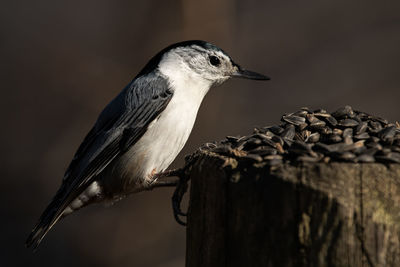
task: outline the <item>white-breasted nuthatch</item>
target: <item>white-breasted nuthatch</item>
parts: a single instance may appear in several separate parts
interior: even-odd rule
[[[221,49],[204,41],[195,40],[177,43],[165,48],[152,58],[140,72],[104,109],[78,149],[64,176],[61,186],[52,200],[41,216],[38,223],[26,241],[26,245],[37,247],[45,235],[60,218],[91,203],[106,201],[116,201],[132,193],[143,191],[156,184],[156,175],[166,170],[184,146],[192,129],[200,105],[205,95],[213,85],[220,84],[232,77],[238,77],[259,80],[269,80],[266,76],[242,69]]]

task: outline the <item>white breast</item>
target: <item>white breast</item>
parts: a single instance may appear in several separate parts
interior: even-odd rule
[[[198,110],[203,99],[211,86],[211,82],[204,79],[184,66],[166,58],[160,63],[159,68],[160,72],[168,78],[173,89],[173,96],[170,102],[164,111],[160,115],[157,120],[153,121],[146,132],[142,137],[126,154],[126,160],[129,160],[128,165],[132,167],[126,169],[136,173],[131,176],[141,180],[146,180],[150,179],[152,173],[164,171],[171,164],[183,147],[187,140],[193,127]],[[134,181],[136,183],[141,181]]]
[[[103,190],[113,194],[112,199],[116,200],[130,192],[140,191],[143,189],[143,185],[151,180],[152,174],[164,171],[171,164],[183,147],[187,140],[193,127],[198,110],[202,101],[212,84],[210,81],[203,78],[189,69],[186,65],[181,62],[177,62],[177,55],[168,55],[163,58],[159,65],[159,71],[167,77],[173,90],[173,95],[171,101],[157,119],[150,124],[145,134],[105,172],[101,179],[102,188],[95,182],[84,192],[68,206],[64,213],[66,215],[74,210],[78,209],[96,199],[95,196],[101,197]]]

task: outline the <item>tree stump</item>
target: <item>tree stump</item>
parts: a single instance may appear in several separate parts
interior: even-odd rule
[[[272,266],[276,267],[297,266],[349,266],[353,267],[366,266],[400,266],[400,164],[360,163],[314,163],[292,164],[286,163],[270,166],[264,162],[248,163],[245,158],[237,159],[208,151],[201,151],[193,160],[189,174],[191,181],[191,188],[188,218],[186,267],[207,266]]]

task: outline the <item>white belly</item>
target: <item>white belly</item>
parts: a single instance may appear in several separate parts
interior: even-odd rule
[[[164,76],[168,78],[171,88],[173,88],[173,95],[171,101],[157,119],[151,123],[145,133],[127,152],[122,155],[103,171],[96,181],[72,203],[65,211],[65,215],[70,212],[79,208],[93,201],[100,201],[104,199],[109,199],[116,200],[130,193],[141,191],[153,178],[153,174],[164,171],[174,160],[185,144],[192,130],[198,110],[202,101],[212,84],[212,82],[195,73],[178,62],[175,62],[176,57],[171,58],[165,57],[159,65],[159,70]]]
[[[192,130],[200,103],[195,103],[191,102],[186,104],[180,103],[172,99],[170,103],[159,118],[150,125],[147,131],[139,141],[133,146],[131,150],[135,155],[141,157],[138,161],[142,161],[141,172],[143,178],[149,178],[151,173],[164,171],[172,162],[174,160],[185,144]]]
[[[105,197],[114,201],[119,199],[130,193],[141,191],[148,183],[152,181],[153,174],[165,171],[183,148],[191,132],[202,100],[208,89],[196,90],[200,88],[191,88],[195,91],[187,90],[185,94],[179,91],[174,94],[170,102],[166,108],[157,119],[150,124],[145,134],[125,153],[104,172],[100,179],[101,188],[96,181],[73,202],[66,208],[64,215],[78,209],[94,200],[93,196],[99,196],[99,201]]]
[[[149,182],[152,178],[152,174],[161,172],[168,168],[168,167],[180,152],[185,144],[192,130],[200,105],[210,86],[209,81],[197,81],[193,83],[187,80],[179,78],[179,82],[174,83],[174,92],[170,102],[158,118],[150,124],[146,132],[134,146],[121,157],[118,164],[120,168],[125,170],[122,176],[125,185],[129,184],[130,190],[136,185],[140,187],[144,182]]]

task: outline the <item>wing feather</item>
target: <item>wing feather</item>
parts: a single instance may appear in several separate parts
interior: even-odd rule
[[[28,247],[34,245],[35,249],[46,234],[51,228],[61,217],[65,208],[88,187],[103,170],[116,158],[132,146],[145,132],[148,126],[166,107],[171,99],[173,94],[169,87],[167,80],[159,75],[149,74],[146,76],[138,77],[129,84],[103,111],[100,115],[95,125],[87,135],[77,151],[65,174],[62,185],[51,202],[41,216],[38,223],[26,241]]]

